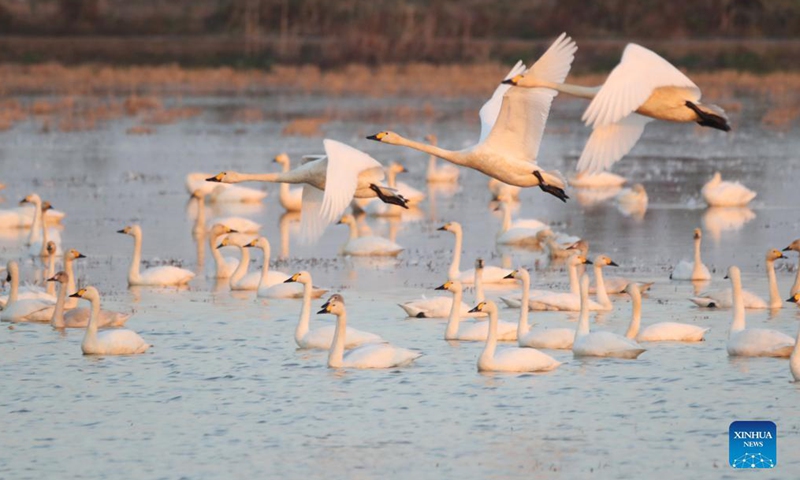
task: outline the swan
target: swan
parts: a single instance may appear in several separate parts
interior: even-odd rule
[[[800,382],[800,330],[799,328],[797,337],[795,340],[795,345],[790,356],[790,370],[795,381],[796,382]],[[790,299],[790,301],[797,302],[798,300],[796,297],[794,300]]]
[[[564,294],[571,296],[578,301],[578,306],[573,311],[579,310],[579,285],[578,266],[593,263],[582,254],[573,251],[573,255],[567,261],[567,269],[569,281],[569,292],[564,292],[548,290],[529,290],[529,308],[535,310],[558,310],[555,306],[551,308],[547,308],[542,304],[533,302],[532,297],[536,297],[543,296],[554,301],[559,300],[564,300],[560,296]],[[523,294],[514,294],[507,296],[503,296],[499,298],[508,306],[512,308],[521,308]],[[590,300],[590,304],[593,308],[597,309],[602,306]]]
[[[135,331],[124,329],[114,329],[98,332],[100,314],[100,295],[94,287],[90,286],[79,290],[70,296],[76,298],[82,298],[91,302],[91,314],[81,346],[84,355],[123,355],[143,353],[152,346],[146,343]]]
[[[43,221],[44,208],[41,199],[37,194],[33,193],[28,195],[20,201],[20,205],[31,204],[34,206],[34,214],[32,226],[26,243],[29,247],[28,253],[33,256],[47,257],[46,247],[48,241],[52,240],[57,245],[57,254],[61,254],[60,240],[60,236],[57,231],[48,229]],[[51,240],[50,237],[52,231],[53,238]]]
[[[65,312],[65,306],[69,280],[69,276],[65,271],[61,271],[56,274],[47,280],[50,284],[55,286],[55,282],[60,283],[57,300],[53,314],[50,321],[51,326],[56,329],[73,328],[83,328],[87,327],[91,312],[89,308],[74,308]],[[130,316],[130,314],[105,310],[100,310],[98,318],[98,328],[113,327],[119,327],[123,326]]]
[[[304,184],[301,220],[301,230],[306,240],[311,241],[318,239],[325,227],[340,217],[353,198],[378,198],[387,203],[406,207],[405,200],[394,191],[381,184],[385,177],[382,165],[365,153],[342,143],[326,138],[323,142],[326,156],[310,158],[298,168],[284,173],[246,174],[235,172],[222,172],[207,180],[216,182],[233,183],[253,181]]]
[[[724,112],[719,106],[700,103],[701,90],[685,75],[655,52],[636,44],[629,43],[624,50],[620,63],[614,68],[602,86],[588,87],[566,84],[548,78],[533,69],[505,81],[509,84],[534,89],[548,88],[564,93],[592,100],[581,119],[594,129],[579,159],[577,170],[592,173],[607,169],[630,151],[643,133],[645,125],[654,119],[675,122],[691,122],[725,131],[731,130]]]
[[[46,244],[47,260],[46,273],[45,278],[51,278],[55,275],[56,251],[56,247],[54,242],[50,241]],[[46,294],[50,296],[55,297],[55,284],[51,282],[47,282],[47,285],[45,290]]]
[[[407,349],[393,346],[387,343],[377,343],[361,345],[345,353],[347,316],[343,297],[335,293],[322,307],[318,314],[329,313],[335,315],[337,319],[334,336],[330,348],[327,364],[329,368],[383,369],[406,366],[418,358],[423,354]]]
[[[215,248],[219,249],[229,246],[234,246],[238,248],[240,255],[239,263],[229,279],[229,283],[231,290],[238,291],[253,291],[258,289],[262,275],[262,271],[248,272],[250,261],[250,255],[249,251],[246,247],[250,242],[249,238],[241,235],[226,235]],[[279,281],[284,281],[287,276]]]
[[[51,300],[47,300],[35,298],[20,299],[18,295],[19,283],[19,267],[17,261],[10,261],[7,265],[7,279],[11,284],[11,288],[8,300],[4,308],[0,314],[0,320],[14,322],[45,322],[49,321],[55,308],[55,302]]]
[[[583,307],[580,293],[570,292],[561,292],[541,291],[533,294],[529,301],[530,308],[534,310],[580,311]],[[598,291],[597,295],[599,302],[588,299],[584,302],[588,310],[593,311],[606,311],[611,310],[613,306],[605,293],[602,283],[602,273],[596,278],[598,281]],[[578,254],[568,258],[568,266],[569,274],[571,279],[570,284],[573,285],[578,283],[571,278],[577,278],[577,270],[579,265],[593,263],[582,255]],[[601,270],[595,265],[595,274]]]
[[[670,275],[670,279],[675,280],[710,280],[711,276],[707,267],[702,263],[700,251],[702,237],[702,233],[700,229],[694,229],[694,261],[683,260],[675,267]]]
[[[269,264],[271,253],[271,249],[269,241],[264,237],[260,237],[245,245],[245,248],[258,248],[262,249],[263,263],[257,290],[257,296],[264,298],[303,298],[304,290],[302,286],[287,281],[291,278],[288,274],[270,269]],[[312,298],[319,298],[327,292],[327,289],[312,288]]]
[[[129,286],[167,286],[186,285],[194,278],[195,273],[189,270],[169,265],[160,266],[148,268],[144,270],[140,270],[142,240],[142,231],[140,225],[130,225],[116,232],[134,237],[134,250],[127,278]]]
[[[86,256],[80,252],[74,249],[65,250],[63,257],[63,267],[67,277],[67,288],[68,292],[74,292],[77,290],[73,265],[74,260],[86,258]],[[67,298],[65,302],[65,309],[73,309],[77,307],[78,303],[77,298]]]
[[[302,201],[303,187],[290,187],[289,183],[281,183],[279,187],[279,202],[284,209],[288,212],[299,212],[301,209]],[[274,158],[274,162],[280,164],[282,168],[282,173],[287,174],[291,169],[291,164],[289,156],[285,153],[281,153]]]
[[[490,324],[486,321],[461,324],[461,317],[468,316],[486,315],[485,312],[462,310],[463,287],[459,280],[445,282],[442,286],[436,287],[436,290],[446,290],[453,293],[453,298],[444,337],[448,341],[466,341],[481,342],[487,340],[490,330]],[[517,325],[509,322],[499,321],[496,326],[496,339],[502,341],[515,341],[517,337]]]
[[[640,331],[641,311],[642,300],[639,285],[632,281],[625,290],[632,298],[632,318],[625,336],[630,339],[639,342],[652,342],[665,341],[688,342],[699,342],[704,340],[704,335],[710,329],[686,323],[670,322],[661,322],[649,325]]]
[[[571,236],[563,234],[555,234],[551,229],[544,229],[537,233],[537,239],[544,244],[551,259],[565,259],[570,257],[576,252],[586,255],[588,251],[588,242],[584,240]]]
[[[210,224],[221,224],[232,230],[243,233],[257,233],[261,228],[260,224],[252,220],[242,217],[231,216],[227,217],[221,217],[211,220]],[[197,201],[198,207],[197,217],[195,227],[195,232],[199,229],[204,231],[206,229],[205,212],[205,196],[201,190],[196,190],[192,196]]]
[[[208,196],[210,201],[214,203],[257,203],[262,201],[268,195],[267,192],[247,187],[226,184],[210,183],[206,180],[211,174],[199,172],[187,174],[186,181],[186,187],[189,194],[192,195],[199,189],[204,196]]]
[[[565,183],[560,173],[543,171],[536,163],[540,144],[551,103],[558,91],[550,89],[532,89],[510,88],[502,96],[501,106],[497,115],[493,116],[481,110],[482,133],[478,143],[466,149],[453,151],[404,138],[394,132],[384,131],[366,138],[384,143],[405,146],[431,154],[455,164],[480,171],[486,175],[508,184],[523,187],[539,186],[542,190],[564,201],[569,198],[564,191]],[[529,70],[553,82],[561,82],[569,72],[576,48],[574,42],[563,33]]]
[[[473,268],[465,271],[460,271],[460,265],[463,242],[463,232],[461,224],[454,221],[448,223],[437,229],[440,231],[445,231],[453,233],[455,237],[455,243],[452,261],[448,273],[448,279],[452,281],[458,280],[464,285],[470,285],[474,283],[474,279],[475,273]],[[505,277],[514,270],[491,266],[485,266],[483,273],[483,282],[488,284],[505,283],[513,283],[513,280],[510,281]]]
[[[576,188],[597,188],[618,187],[626,183],[625,177],[605,171],[600,171],[602,172],[592,173],[580,172],[570,177],[568,181],[570,185]]]
[[[234,257],[224,257],[217,247],[220,237],[232,233],[239,233],[221,224],[214,224],[209,231],[209,245],[215,264],[215,269],[214,278],[221,279],[229,279],[236,269],[239,263],[238,259]]]
[[[454,183],[458,182],[460,172],[458,168],[449,164],[437,165],[437,157],[434,155],[429,155],[429,161],[426,173],[426,179],[428,183]],[[428,143],[434,146],[438,145],[438,139],[434,134],[430,134],[425,137],[425,139]]]
[[[580,287],[581,307],[579,321],[575,333],[574,341],[572,350],[575,357],[587,356],[598,357],[613,357],[627,359],[634,359],[647,350],[635,341],[618,334],[606,331],[590,331],[589,321],[588,294],[589,279],[587,275],[583,275],[580,281]]]
[[[49,288],[52,284],[48,284],[48,288],[44,289],[40,285],[28,284],[30,285],[18,286],[17,300],[30,299],[34,299],[47,301],[55,303],[56,299],[54,288]],[[55,254],[51,254],[48,260],[48,269],[47,267],[48,276],[51,276],[55,274]],[[8,303],[9,294],[0,296],[0,305],[4,306]],[[48,245],[52,243],[48,241]]]
[[[736,182],[723,181],[720,172],[716,172],[710,180],[702,187],[701,192],[704,199],[709,206],[716,207],[741,207],[746,205],[756,197],[757,193],[749,189],[740,183]]]
[[[395,257],[399,255],[405,248],[392,241],[382,237],[369,235],[370,236],[359,236],[358,227],[354,217],[348,214],[343,216],[339,222],[339,224],[349,225],[350,235],[348,240],[341,249],[341,255],[358,256],[380,256]]]
[[[735,266],[730,266],[726,278],[730,279],[732,285],[734,305],[734,314],[727,344],[727,351],[729,356],[761,357],[776,357],[787,358],[791,355],[795,343],[793,338],[781,332],[772,329],[746,328],[745,311],[742,293],[741,281],[739,268]]]
[[[767,302],[757,295],[753,293],[743,289],[741,293],[745,309],[777,309],[782,308],[782,302],[778,288],[774,267],[774,263],[776,259],[788,258],[776,249],[768,249],[766,256],[766,270],[769,288],[769,302]],[[708,291],[690,299],[692,302],[701,307],[714,308],[732,308],[734,303],[733,301],[732,288],[718,290]]]
[[[791,289],[790,294],[793,295],[800,291],[800,257],[798,257],[798,264],[796,270],[797,271],[795,281]],[[790,245],[783,249],[784,252],[789,251],[794,251],[800,253],[800,239],[795,239]]]
[[[529,300],[530,278],[529,272],[525,268],[520,268],[511,273],[510,277],[520,280],[522,292],[522,297],[519,320],[517,328],[517,338],[519,347],[547,349],[571,349],[574,339],[574,330],[567,328],[541,328],[531,329],[528,321],[529,307]]]
[[[489,332],[484,349],[479,358],[477,364],[478,371],[483,372],[539,372],[552,371],[562,363],[548,355],[532,348],[509,347],[496,352],[498,337],[498,312],[496,304],[492,301],[478,303],[470,312],[485,312],[489,314],[489,321],[481,324],[489,326]]]
[[[430,298],[423,298],[403,303],[398,305],[405,311],[408,317],[421,318],[447,318],[451,313],[453,306],[454,298],[441,296]],[[470,307],[462,301],[458,307],[458,312],[466,312]],[[437,287],[436,290],[446,290],[443,288]]]
[[[305,270],[294,274],[285,281],[287,285],[297,282],[302,288],[302,296],[303,300],[299,320],[295,332],[295,341],[300,349],[314,349],[327,350],[331,348],[336,329],[335,325],[327,325],[311,330],[309,328],[311,309],[311,300],[314,296],[314,290],[311,274]],[[380,336],[353,328],[347,328],[344,348],[349,349],[365,344],[386,342]]]
[[[0,210],[0,229],[21,228],[30,228],[33,224],[36,210],[34,206],[27,203],[14,208]],[[45,211],[43,217],[45,225],[50,226],[59,225],[65,216],[64,212],[52,209],[51,205],[46,201],[41,204]]]
[[[629,188],[623,189],[617,194],[615,198],[618,210],[625,215],[642,219],[647,210],[649,200],[646,190],[642,184],[638,183]]]
[[[425,193],[403,182],[397,182],[396,177],[398,173],[408,172],[403,165],[393,161],[386,169],[387,185],[390,189],[395,189],[399,195],[403,197],[406,201],[406,205],[412,209],[425,199]],[[368,203],[361,205],[356,203],[355,205],[369,215],[383,217],[397,217],[402,216],[405,209],[396,205],[386,204],[378,199],[369,199]]]
[[[496,243],[499,245],[507,245],[534,248],[541,248],[540,238],[536,236],[540,231],[549,228],[547,224],[535,219],[519,219],[512,223],[511,218],[511,209],[505,198],[499,202],[498,208],[502,213],[503,217],[501,227],[496,237]]]

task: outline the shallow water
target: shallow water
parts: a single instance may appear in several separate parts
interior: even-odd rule
[[[44,325],[15,325],[0,336],[0,431],[0,478],[78,477],[185,478],[319,477],[476,478],[543,477],[658,478],[734,478],[727,464],[727,430],[733,420],[771,419],[778,424],[778,467],[762,477],[795,478],[800,472],[797,403],[800,387],[791,382],[787,361],[771,359],[730,360],[724,351],[730,312],[699,310],[688,301],[693,285],[667,280],[672,265],[692,254],[692,228],[704,227],[703,260],[713,271],[712,287],[727,287],[723,272],[731,263],[742,267],[746,288],[767,296],[763,257],[768,247],[782,248],[799,235],[800,221],[794,173],[800,166],[796,133],[775,133],[738,117],[731,135],[682,125],[651,124],[637,147],[614,171],[646,186],[651,207],[642,221],[626,217],[610,202],[582,206],[593,193],[571,189],[567,205],[534,189],[524,190],[518,216],[538,218],[590,241],[592,254],[606,253],[621,265],[614,273],[657,282],[644,303],[644,323],[673,319],[713,327],[705,342],[697,345],[651,344],[638,361],[573,359],[570,352],[551,353],[565,364],[547,375],[477,374],[475,366],[480,344],[443,342],[444,320],[406,319],[396,303],[426,295],[445,280],[454,237],[435,228],[457,219],[465,228],[464,269],[479,255],[492,264],[524,265],[534,271],[534,285],[564,286],[563,267],[548,266],[542,253],[511,251],[503,259],[493,246],[500,219],[492,214],[484,176],[465,170],[458,190],[436,189],[412,222],[368,221],[375,232],[393,232],[406,250],[396,261],[341,259],[336,252],[347,236],[346,226],[332,226],[319,244],[309,248],[292,240],[288,258],[273,266],[288,273],[308,268],[317,284],[345,295],[351,324],[426,355],[411,367],[387,371],[335,371],[325,368],[326,352],[297,351],[292,339],[299,301],[256,301],[253,294],[232,293],[202,277],[213,263],[205,243],[197,250],[183,178],[188,171],[274,171],[273,155],[285,150],[294,158],[321,150],[320,138],[283,137],[284,121],[298,115],[331,115],[336,119],[323,126],[324,134],[364,149],[382,161],[402,160],[412,172],[403,180],[423,189],[426,156],[362,139],[387,127],[416,138],[435,131],[444,147],[461,147],[477,136],[476,101],[470,100],[289,97],[183,99],[206,109],[202,115],[176,125],[159,126],[153,136],[125,135],[133,120],[116,121],[91,132],[42,134],[32,121],[0,135],[0,166],[8,205],[34,190],[66,213],[63,243],[89,256],[75,264],[80,284],[99,287],[106,308],[136,311],[128,325],[156,346],[143,356],[95,358],[80,355],[81,331],[56,332]],[[143,224],[145,260],[174,260],[201,273],[187,291],[125,288],[132,239],[114,232],[132,221]],[[559,100],[554,107],[540,157],[543,166],[569,172],[588,132],[578,123],[582,102]],[[748,211],[706,210],[698,190],[716,169],[760,192]],[[213,210],[207,216],[243,213],[262,223],[276,259],[282,252],[276,186],[267,186],[270,194],[262,207]],[[795,335],[799,309],[789,304],[777,314],[749,311],[748,325],[765,325]],[[597,318],[598,327],[624,333],[631,309],[627,297],[617,297],[614,311]],[[264,108],[270,119],[256,124],[230,124],[231,109],[247,105]],[[2,260],[19,257],[23,236],[5,233],[0,239]],[[575,326],[575,314],[531,313],[539,325]],[[795,258],[777,261],[781,295],[788,295]],[[22,264],[25,279],[34,279],[32,263]],[[503,310],[502,318],[516,320],[515,310]],[[757,106],[746,101],[742,118]],[[204,251],[205,268],[198,265],[198,251]],[[427,103],[437,115],[423,115]]]

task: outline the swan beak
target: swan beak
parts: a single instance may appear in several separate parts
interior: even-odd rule
[[[521,79],[522,79],[522,75],[517,75],[513,77],[502,81],[501,84],[511,85],[516,86]]]
[[[256,240],[254,240],[249,243],[243,246],[246,248],[252,248],[257,246],[256,244]]]
[[[447,229],[446,225],[442,226],[436,229],[439,231],[446,231]]]
[[[381,140],[384,135],[384,133],[382,132],[377,134],[371,135],[366,137],[366,139],[377,141],[381,141]]]
[[[225,243],[221,243],[216,247],[217,249],[225,247],[226,245]]]
[[[225,228],[227,229],[226,233],[240,233],[237,230],[228,228],[228,227]]]
[[[55,275],[54,277],[50,278],[49,277],[46,281],[48,282],[57,281],[57,279]]]
[[[619,266],[616,262],[612,261],[609,261],[611,262],[607,265],[615,267],[619,267]]]
[[[786,302],[791,303],[795,303],[795,297],[793,296],[789,298],[786,301]]]
[[[784,252],[789,251],[792,249],[789,247],[784,248],[782,251]]]
[[[728,280],[729,279],[729,275],[726,274],[723,278],[724,280]]]
[[[468,313],[472,313],[481,312],[483,309],[484,304],[485,306],[485,302],[481,302],[469,311]]]
[[[86,290],[85,289],[81,289],[76,292],[70,295],[70,297],[78,298],[82,298],[82,297],[85,293]]]
[[[515,276],[517,272],[515,270],[504,277],[504,279],[513,279],[517,277]]]
[[[587,259],[585,259],[583,263],[586,264],[592,265],[594,263],[591,260]]]
[[[294,274],[283,282],[284,283],[289,283],[296,282],[298,277],[298,274]]]
[[[213,182],[221,182],[224,175],[222,174],[224,173],[220,173],[212,177],[206,179],[206,181]]]
[[[123,229],[119,230],[115,233],[125,234],[128,233]]]
[[[451,282],[447,282],[435,288],[434,290],[448,290],[449,287]]]
[[[82,258],[86,258],[86,255],[83,254],[79,252],[77,256],[74,258],[78,259]]]
[[[317,314],[322,314],[329,313],[330,309],[330,305],[329,302],[326,302],[322,307],[320,311],[317,312]]]
[[[23,198],[23,199],[19,201],[20,206],[21,205],[24,204],[29,203],[27,199],[25,198]]]
[[[788,257],[782,254],[778,257],[776,258],[778,259],[788,259]]]
[[[12,279],[11,278],[10,272],[9,272],[6,277],[6,282],[11,282]]]

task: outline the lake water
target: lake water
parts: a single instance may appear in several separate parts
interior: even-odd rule
[[[8,206],[34,190],[66,213],[62,243],[89,256],[75,263],[80,285],[95,285],[103,295],[103,307],[136,312],[127,325],[156,346],[141,356],[96,358],[80,355],[81,330],[59,333],[42,324],[4,325],[0,341],[0,478],[262,478],[266,477],[401,478],[735,478],[728,464],[728,425],[735,420],[773,420],[778,425],[778,466],[761,478],[797,478],[800,474],[800,417],[797,413],[800,386],[792,383],[786,359],[728,359],[725,348],[731,312],[701,310],[691,305],[692,284],[667,280],[673,264],[692,255],[692,229],[704,228],[703,258],[715,277],[709,287],[728,287],[724,271],[732,263],[742,267],[745,287],[767,297],[764,257],[767,248],[783,248],[800,235],[800,208],[794,172],[800,167],[797,133],[766,130],[750,118],[758,102],[746,101],[729,134],[683,125],[651,124],[639,144],[614,170],[647,188],[651,207],[642,221],[624,216],[608,201],[590,205],[591,195],[571,188],[567,205],[535,189],[523,191],[518,215],[552,222],[556,229],[589,239],[592,255],[606,253],[621,266],[611,273],[657,282],[644,302],[644,323],[674,319],[713,328],[701,344],[651,344],[638,361],[573,359],[571,352],[552,352],[564,365],[544,375],[478,374],[475,363],[483,345],[443,342],[444,320],[406,319],[396,303],[429,294],[446,279],[454,237],[435,229],[451,219],[464,224],[464,269],[479,255],[490,263],[531,268],[534,285],[565,286],[563,267],[549,267],[542,253],[510,251],[503,259],[493,245],[500,219],[490,208],[485,176],[463,169],[459,188],[432,190],[411,222],[368,221],[376,233],[393,233],[406,250],[396,261],[351,260],[336,255],[348,232],[345,226],[331,226],[316,246],[302,246],[289,226],[290,245],[282,245],[277,186],[254,184],[271,192],[262,207],[209,208],[208,216],[239,213],[262,223],[276,259],[281,252],[289,256],[272,266],[286,272],[311,270],[315,283],[345,295],[350,324],[425,354],[411,367],[386,371],[337,371],[326,368],[326,352],[297,351],[292,337],[301,303],[294,300],[259,301],[250,293],[232,293],[204,277],[213,263],[205,243],[196,246],[183,178],[189,171],[273,171],[273,155],[285,150],[292,158],[321,151],[321,137],[286,137],[280,132],[289,119],[303,115],[331,117],[321,132],[371,153],[380,161],[400,160],[411,170],[402,180],[424,189],[425,155],[363,139],[388,127],[415,139],[434,131],[444,147],[462,147],[478,136],[477,99],[379,99],[273,96],[252,98],[183,98],[182,104],[201,107],[203,114],[143,136],[125,134],[137,121],[126,117],[86,132],[42,134],[39,122],[27,121],[0,135],[0,168]],[[200,273],[189,289],[128,289],[125,279],[133,241],[114,232],[133,221],[143,225],[145,260],[174,260]],[[557,100],[539,158],[542,166],[570,172],[589,132],[580,125],[581,101]],[[732,212],[706,209],[698,191],[716,169],[759,192],[750,209]],[[788,303],[777,313],[749,311],[748,325],[774,328],[795,336],[800,310]],[[631,310],[628,297],[619,296],[612,312],[602,315],[592,325],[624,334]],[[575,314],[551,312],[530,314],[540,326],[575,326]],[[777,262],[781,295],[787,298],[797,254]],[[265,121],[249,124],[232,123],[232,112],[245,106],[266,111]],[[0,237],[2,260],[21,257],[23,235]],[[24,261],[24,279],[35,279],[33,263]],[[505,309],[500,318],[516,320],[515,310]],[[332,321],[330,316],[313,316],[316,325]]]

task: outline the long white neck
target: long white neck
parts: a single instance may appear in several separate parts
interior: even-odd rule
[[[783,303],[780,297],[780,293],[778,288],[776,276],[774,268],[774,260],[767,260],[766,267],[768,277],[769,291],[769,307],[772,309],[777,309],[782,308]]]
[[[18,294],[19,284],[18,271],[13,275],[11,275],[11,286],[8,300],[6,306],[7,309],[10,305],[18,300]]]
[[[800,257],[798,257],[798,261],[797,270],[795,281],[791,291],[792,296],[793,295],[799,291],[800,291]]]
[[[496,350],[497,338],[498,312],[496,308],[488,308],[489,318],[489,329],[487,339],[482,353],[479,360],[480,363],[493,359]]]
[[[461,305],[463,297],[463,291],[460,287],[453,291],[453,300],[445,333],[445,340],[453,340],[457,339],[457,335],[460,323],[461,313]]]
[[[578,268],[576,264],[570,263],[568,265],[568,272],[570,289],[570,293],[574,295],[580,295],[580,288],[578,276]]]
[[[288,183],[281,183],[279,189],[279,202],[283,205],[285,209],[288,204],[289,200],[289,194],[290,188]],[[288,161],[282,164],[282,173],[287,173],[291,167],[290,163]]]
[[[65,327],[63,315],[64,313],[64,307],[67,295],[67,284],[60,284],[58,292],[57,300],[51,320],[51,326],[54,328],[63,328]],[[48,282],[55,285],[56,282]]]
[[[67,292],[74,292],[77,290],[73,265],[73,259],[69,253],[65,252],[64,261],[64,268],[68,278],[67,287]],[[70,309],[75,308],[78,303],[78,299],[74,297],[66,298],[65,304],[65,308]],[[138,268],[137,270],[137,277],[138,275]]]
[[[40,256],[46,256],[47,254],[47,243],[49,242],[48,231],[48,230],[46,226],[42,221],[42,241],[40,251]]]
[[[279,221],[279,226],[281,242],[280,259],[287,259],[290,254],[290,244],[289,246],[290,238],[290,217],[292,214],[286,211],[281,217]]]
[[[216,248],[218,244],[218,239],[223,235],[221,234],[215,235],[213,234],[209,236],[209,246],[211,251],[212,257],[215,263],[216,274],[219,278],[220,270],[220,266],[225,264],[225,260],[220,250]]]
[[[229,180],[225,183],[239,183],[253,181],[260,182],[279,183],[277,182],[296,183],[302,183],[294,178],[295,176],[291,175],[290,172],[285,174],[281,172],[281,173],[250,174],[246,173],[242,173],[238,174],[238,178],[235,180]]]
[[[311,309],[312,285],[311,281],[303,281],[303,301],[301,309],[299,321],[295,331],[295,339],[298,346],[301,346],[301,342],[309,330]]]
[[[194,230],[196,232],[205,232],[206,225],[205,206],[205,197],[202,195],[196,198],[198,211],[197,212],[197,216],[195,221]]]
[[[632,301],[632,315],[630,324],[625,336],[630,339],[635,339],[639,332],[641,319],[641,306],[642,302],[640,290],[637,285],[631,285],[630,294]]]
[[[96,341],[98,326],[98,322],[100,310],[100,303],[98,298],[91,298],[91,312],[89,322],[84,337],[83,342],[92,342],[92,343]]]
[[[530,278],[528,274],[522,274],[522,291],[520,313],[518,324],[517,336],[519,340],[530,331],[530,326],[528,321],[530,288]]]
[[[418,142],[402,137],[401,136],[395,144],[405,146],[430,154],[448,161],[455,164],[464,166],[469,164],[460,152],[443,149],[437,146]]]
[[[538,79],[536,79],[537,86],[556,90],[563,93],[582,98],[593,99],[600,90],[602,86],[594,87],[589,87],[563,83],[556,83]]]
[[[42,240],[42,231],[43,225],[42,218],[41,201],[36,199],[33,200],[34,208],[34,214],[33,221],[29,235],[27,243],[29,245]]]
[[[744,303],[742,295],[741,279],[731,277],[733,299],[734,315],[730,330],[730,334],[743,330],[746,328]]]
[[[355,221],[350,221],[348,222],[349,232],[349,239],[352,240],[359,238],[359,234],[358,227]]]
[[[695,279],[702,277],[702,263],[700,250],[701,246],[701,238],[697,237],[694,242],[694,262],[692,278]]]
[[[800,329],[798,329],[798,333],[796,338],[796,342],[792,352],[790,356],[790,369],[796,381],[800,381]]]
[[[141,249],[142,247],[142,239],[140,234],[133,235],[134,241],[134,248],[132,260],[129,268],[128,279],[129,283],[134,283],[138,281],[140,276]]]
[[[458,280],[460,275],[460,269],[461,253],[463,242],[463,233],[460,228],[453,231],[455,238],[455,244],[453,252],[453,257],[451,265],[449,269],[448,276],[450,281]]]
[[[613,305],[609,297],[608,297],[604,282],[602,267],[595,262],[594,268],[596,285],[596,296],[598,301],[603,307],[607,309],[612,309]]]
[[[262,245],[263,263],[261,272],[261,276],[259,284],[259,289],[266,287],[268,283],[269,263],[270,259],[271,251],[269,244]]]
[[[483,268],[476,268],[474,271],[475,303],[476,305],[481,302],[485,301],[485,297],[483,285]]]
[[[46,279],[52,278],[55,274],[55,261],[56,257],[55,253],[49,255],[48,260],[48,265],[47,270]],[[46,292],[49,295],[55,295],[55,282],[51,282],[47,281]]]
[[[250,258],[249,250],[242,246],[237,246],[241,255],[239,264],[230,279],[230,285],[233,286],[237,284],[247,273],[249,268]]]
[[[586,288],[580,287],[580,313],[575,338],[590,334],[589,320],[588,289],[588,284]]]
[[[329,353],[328,360],[328,366],[332,368],[337,368],[342,366],[343,362],[343,357],[345,345],[346,331],[346,325],[347,321],[346,316],[346,311],[342,311],[341,315],[338,315],[337,320],[334,337]]]

